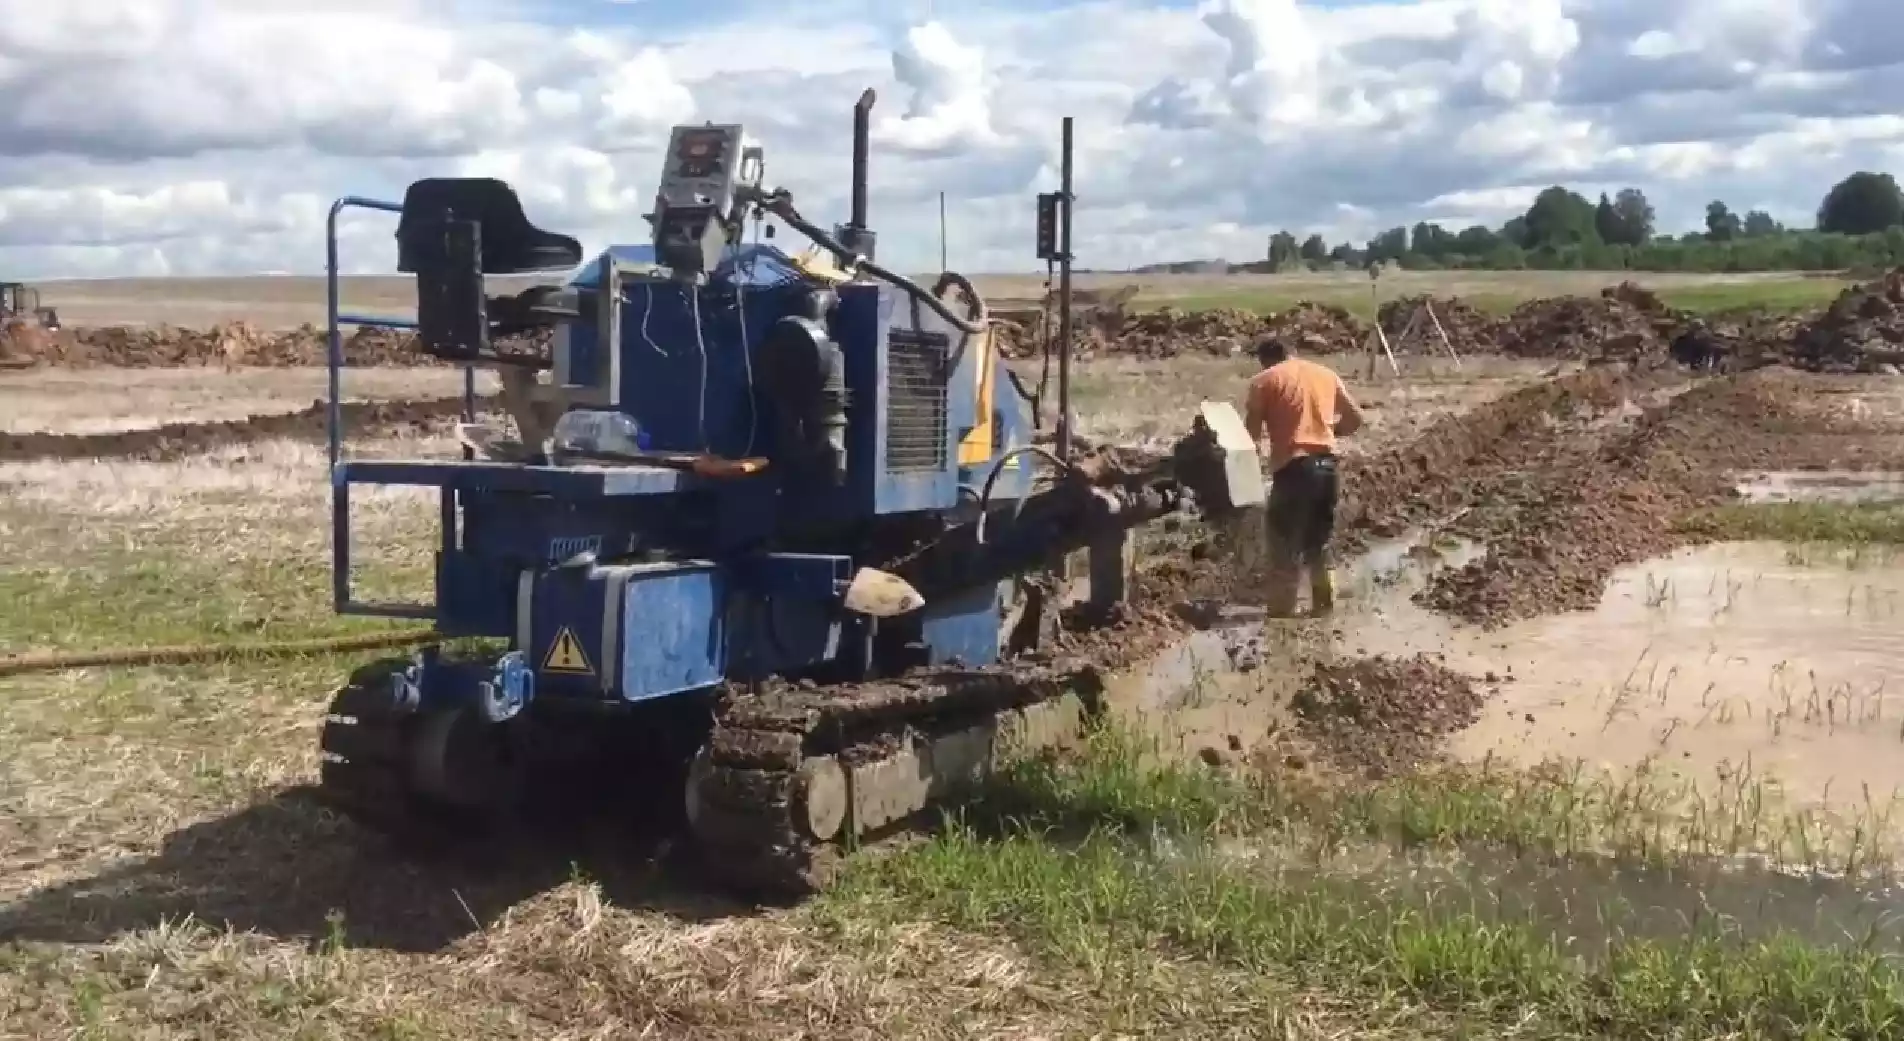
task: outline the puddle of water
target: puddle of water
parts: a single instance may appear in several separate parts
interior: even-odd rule
[[[1261,607],[1206,605],[1191,612],[1203,627],[1131,674],[1113,681],[1109,702],[1158,738],[1164,749],[1184,754],[1214,752],[1225,758],[1244,753],[1268,736],[1292,724],[1288,706],[1307,674],[1278,667],[1333,639],[1334,620],[1293,619],[1266,625]],[[1412,588],[1430,567],[1457,566],[1482,556],[1485,550],[1470,541],[1432,536],[1419,530],[1369,546],[1363,554],[1337,568],[1338,595],[1345,601],[1367,600],[1379,591]]]
[[[1737,792],[1767,780],[1788,804],[1862,814],[1889,807],[1904,789],[1904,646],[1895,636],[1904,614],[1904,565],[1880,563],[1857,569],[1806,567],[1777,543],[1732,543],[1692,549],[1616,573],[1597,610],[1533,619],[1488,634],[1455,624],[1408,601],[1409,588],[1380,594],[1343,625],[1344,650],[1372,654],[1445,653],[1449,666],[1476,676],[1493,673],[1506,679],[1481,722],[1455,738],[1455,753],[1476,758],[1489,755],[1529,765],[1550,758],[1577,759],[1622,773],[1653,765],[1698,784],[1722,779]]]
[[[1870,503],[1904,501],[1904,473],[1872,471],[1825,471],[1770,472],[1757,475],[1738,484],[1735,489],[1749,503],[1825,502],[1830,503]]]

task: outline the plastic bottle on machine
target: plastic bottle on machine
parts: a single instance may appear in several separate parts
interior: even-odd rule
[[[577,455],[600,456],[627,456],[650,451],[652,436],[631,416],[618,410],[575,410],[565,413],[555,424],[551,437],[558,452]]]

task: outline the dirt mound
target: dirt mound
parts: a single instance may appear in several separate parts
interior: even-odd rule
[[[273,439],[323,442],[327,436],[326,406],[316,401],[310,408],[288,413],[251,416],[241,420],[169,424],[156,428],[92,434],[0,433],[0,461],[107,458],[153,461],[173,460],[225,447]],[[404,402],[346,402],[341,406],[345,431],[354,436],[428,435],[447,432],[460,415],[464,400],[460,396]],[[479,415],[490,402],[479,397],[475,403]]]
[[[1630,281],[1624,281],[1615,286],[1603,288],[1601,292],[1601,298],[1616,303],[1651,316],[1667,316],[1673,313],[1654,292]]]
[[[1425,605],[1485,627],[1558,611],[1596,607],[1612,574],[1621,567],[1666,553],[1693,539],[1676,523],[1689,512],[1733,498],[1732,471],[1876,463],[1850,438],[1844,422],[1805,403],[1798,373],[1770,369],[1701,383],[1641,415],[1630,428],[1599,441],[1558,448],[1526,471],[1513,475],[1514,489],[1499,482],[1474,489],[1470,500],[1508,508],[1475,511],[1462,530],[1486,543],[1487,557],[1436,576],[1417,599]]]
[[[308,325],[286,332],[268,332],[241,320],[197,330],[163,326],[148,328],[110,327],[65,329],[53,334],[37,328],[7,329],[0,337],[0,360],[9,367],[44,365],[69,368],[300,367],[325,365],[328,351],[326,331]],[[411,332],[359,327],[343,337],[344,363],[351,366],[439,366],[451,364],[421,353]],[[535,337],[505,341],[516,350],[546,346],[550,334]]]
[[[37,321],[16,316],[7,320],[0,328],[0,368],[19,368],[30,367],[49,354],[56,334],[42,327]]]
[[[1327,354],[1361,349],[1369,327],[1347,310],[1337,306],[1303,302],[1271,317],[1235,307],[1185,312],[1169,305],[1145,312],[1098,311],[1081,316],[1073,328],[1074,358],[1101,356],[1166,359],[1188,354],[1222,357],[1248,352],[1265,333],[1286,336],[1298,350],[1312,354]],[[997,343],[1008,358],[1038,357],[1040,347],[1037,319],[998,319]]]
[[[1470,412],[1442,417],[1408,443],[1383,452],[1344,458],[1338,545],[1351,552],[1372,538],[1393,537],[1422,520],[1448,513],[1466,503],[1488,475],[1537,465],[1563,427],[1584,425],[1624,402],[1642,376],[1608,368],[1592,368],[1518,389]]]
[[[1665,314],[1648,311],[1628,299],[1641,293],[1656,306],[1658,300],[1645,290],[1625,285],[1607,290],[1599,297],[1571,296],[1527,301],[1514,309],[1500,325],[1495,339],[1502,354],[1527,358],[1555,358],[1636,357],[1662,353],[1675,320]]]
[[[1357,351],[1363,349],[1371,330],[1367,324],[1342,307],[1303,301],[1290,308],[1273,316],[1264,323],[1262,332],[1279,336],[1302,353],[1314,355]]]
[[[1461,299],[1428,295],[1416,295],[1385,301],[1378,310],[1378,319],[1393,348],[1400,352],[1431,353],[1441,349],[1436,332],[1423,305],[1427,305],[1456,350],[1464,354],[1495,351],[1498,324],[1496,319]],[[1399,340],[1418,314],[1419,323],[1407,341]]]
[[[1479,720],[1487,695],[1472,678],[1450,670],[1436,660],[1421,654],[1412,658],[1374,657],[1318,665],[1310,683],[1291,700],[1299,729],[1335,766],[1369,778],[1405,771],[1435,755],[1444,739]]]
[[[1871,371],[1880,365],[1904,363],[1904,268],[1898,268],[1871,282],[1847,288],[1822,312],[1792,333],[1791,359],[1808,368],[1838,371]]]

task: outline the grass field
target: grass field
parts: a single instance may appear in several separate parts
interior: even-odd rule
[[[40,286],[45,303],[58,309],[64,323],[80,325],[124,324],[201,326],[242,318],[272,329],[325,324],[323,279],[286,276],[224,279],[166,279],[44,283]],[[1384,275],[1377,287],[1380,299],[1423,293],[1464,297],[1479,306],[1500,312],[1531,298],[1570,294],[1596,294],[1602,288],[1627,279],[1660,292],[1670,305],[1698,310],[1749,308],[1788,310],[1827,303],[1847,284],[1844,279],[1796,274],[1695,275],[1622,272],[1395,272]],[[1266,311],[1284,309],[1302,300],[1337,304],[1367,316],[1376,305],[1367,276],[1357,273],[1266,275],[1129,275],[1090,273],[1077,275],[1073,282],[1079,291],[1111,290],[1133,282],[1142,287],[1134,305],[1143,308],[1167,305],[1183,308],[1235,307]],[[343,309],[360,313],[401,314],[414,309],[414,281],[399,277],[353,277],[342,280]],[[1035,301],[1044,291],[1043,275],[979,275],[973,280],[996,308]]]

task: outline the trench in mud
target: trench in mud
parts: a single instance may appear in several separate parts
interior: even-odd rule
[[[1453,760],[1530,768],[1566,761],[1615,785],[1639,776],[1669,783],[1688,800],[1687,812],[1718,815],[1781,807],[1797,817],[1862,833],[1878,861],[1904,858],[1904,748],[1904,645],[1894,637],[1904,617],[1904,562],[1887,557],[1818,560],[1779,542],[1728,542],[1698,546],[1618,570],[1594,610],[1541,617],[1486,631],[1449,620],[1412,600],[1434,574],[1483,557],[1483,547],[1424,527],[1376,544],[1338,570],[1338,610],[1331,620],[1268,620],[1247,605],[1206,609],[1206,626],[1112,683],[1112,711],[1156,737],[1162,753],[1234,763],[1295,723],[1288,701],[1317,657],[1441,655],[1449,669],[1493,682],[1483,717],[1448,742]],[[1532,926],[1582,958],[1617,939],[1672,939],[1707,930],[1746,940],[1789,935],[1826,948],[1869,946],[1904,957],[1904,892],[1891,875],[1846,875],[1837,860],[1690,853],[1665,859],[1522,852],[1476,842],[1420,849],[1369,838],[1318,849],[1274,839],[1217,849],[1198,842],[1153,851],[1174,863],[1220,866],[1275,887],[1328,891],[1347,905],[1412,907]],[[1737,488],[1745,502],[1904,502],[1904,473],[1814,471],[1748,475]]]

